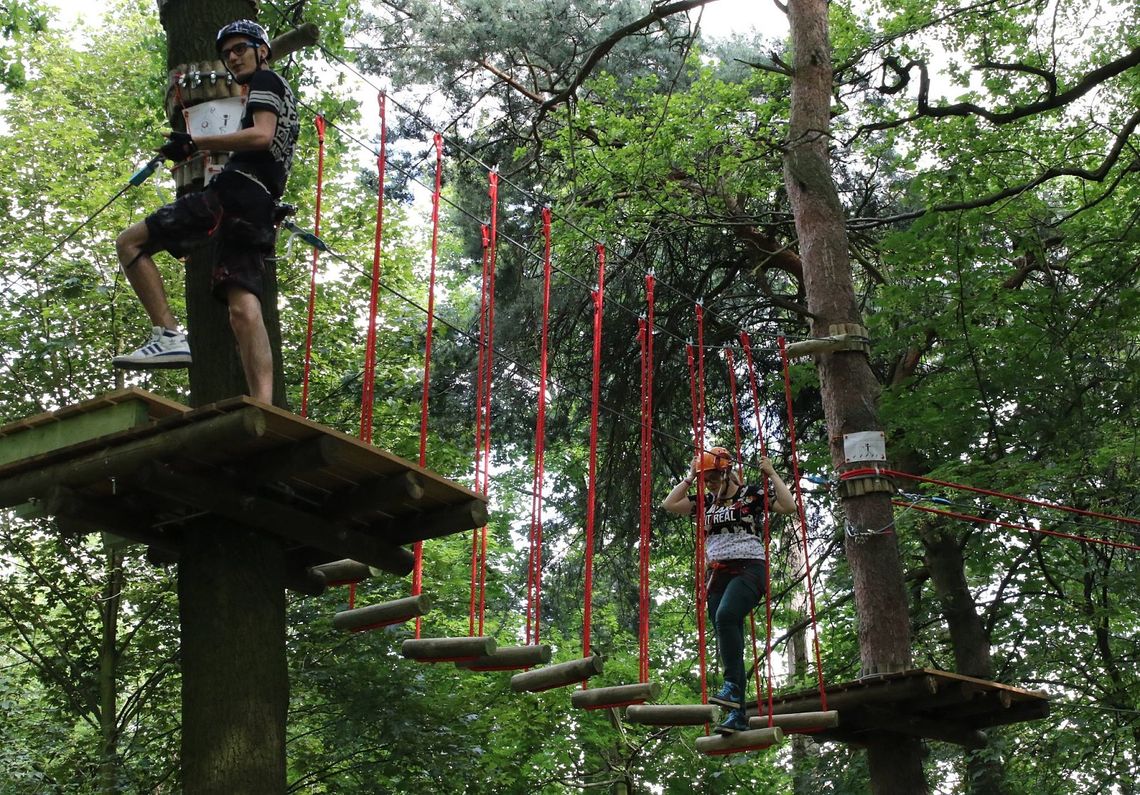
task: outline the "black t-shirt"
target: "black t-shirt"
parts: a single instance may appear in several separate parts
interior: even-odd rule
[[[292,163],[295,145],[299,134],[299,120],[297,103],[293,93],[285,81],[270,69],[260,69],[255,72],[248,85],[249,89],[246,106],[241,121],[241,130],[254,126],[253,116],[256,111],[269,111],[277,116],[276,132],[270,147],[266,150],[235,152],[225,166],[225,170],[237,170],[249,175],[260,181],[275,199],[283,194]]]

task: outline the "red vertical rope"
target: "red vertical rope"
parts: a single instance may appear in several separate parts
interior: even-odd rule
[[[800,480],[798,457],[789,363],[785,338],[781,335],[778,340],[783,372],[787,410],[791,456],[792,473],[797,509],[797,515],[800,523],[805,565],[805,576],[809,597],[810,612],[813,631],[813,647],[817,671],[818,684],[822,711],[827,711],[826,692],[822,667],[814,592],[807,534],[807,525]]]
[[[304,363],[300,416],[307,417],[310,380],[313,330],[315,309],[316,283],[320,250],[318,246],[313,246],[309,302],[308,307],[306,337],[306,347]],[[319,238],[321,229],[321,213],[323,190],[323,178],[325,147],[325,118],[318,113],[314,120],[318,138],[318,158],[314,226],[314,236]]]
[[[733,421],[735,444],[735,454],[737,462],[737,472],[743,481],[743,459],[741,420],[738,399],[738,387],[736,378],[734,357],[730,347],[724,346],[728,370],[730,387],[730,398]]]
[[[767,477],[763,477],[763,499],[764,521],[763,531],[766,563],[765,583],[766,634],[765,639],[766,692],[768,709],[769,727],[773,725],[772,711],[773,707],[772,656],[772,643],[773,611],[771,599],[770,500]],[[742,331],[740,335],[748,370],[761,458],[768,456],[764,438],[760,396],[753,355],[749,335]],[[757,694],[758,702],[762,689],[757,665]],[[753,633],[755,637],[755,629],[753,623]]]
[[[434,140],[436,155],[435,181],[432,202],[432,232],[425,349],[424,370],[421,400],[421,415],[419,457],[418,462],[421,467],[426,467],[429,391],[431,366],[436,276],[438,254],[439,212],[441,196],[443,147],[441,134],[435,133]],[[422,593],[423,541],[416,541],[413,548],[414,554],[413,579],[411,593],[415,595]],[[422,617],[417,616],[415,624],[415,638],[421,638]]]
[[[485,367],[484,375],[485,379],[484,398],[485,411],[484,434],[484,495],[489,494],[489,480],[493,368],[495,303],[495,291],[497,248],[498,191],[499,175],[496,167],[489,172],[490,226],[488,274],[489,280],[487,289],[488,307]],[[479,621],[479,635],[483,636],[485,621],[487,556],[488,529],[485,524],[481,531]]]
[[[378,193],[369,317],[369,323],[366,347],[361,409],[360,439],[371,445],[375,373],[376,337],[381,260],[383,225],[386,148],[386,127],[385,94],[381,91],[378,96],[380,123],[380,146],[377,160],[378,176]]]
[[[542,219],[544,239],[542,321],[537,417],[536,422],[530,541],[530,565],[528,587],[528,608],[527,643],[532,643],[532,623],[533,627],[533,643],[538,644],[540,640],[542,549],[542,519],[545,443],[546,397],[548,378],[548,357],[550,294],[552,275],[551,209],[545,206],[542,211]]]
[[[694,569],[696,610],[698,630],[698,653],[702,703],[707,705],[707,680],[705,644],[706,638],[704,564],[705,494],[705,479],[703,469],[698,468],[697,477],[697,506],[695,514],[696,528]],[[694,438],[695,460],[699,463],[704,450],[704,441],[703,418],[699,409],[697,381],[698,377],[693,345],[687,344],[687,356],[690,378],[690,392]],[[706,735],[709,730],[706,723]]]
[[[640,553],[639,600],[640,607],[639,648],[639,665],[640,681],[647,684],[649,677],[649,665],[650,563],[652,505],[653,498],[652,463],[654,338],[655,318],[655,275],[650,271],[645,277],[647,314],[641,322],[642,388],[641,417],[642,421],[641,474]]]
[[[483,453],[484,396],[483,396],[485,363],[488,331],[487,324],[488,314],[487,305],[490,240],[489,228],[485,224],[481,228],[483,253],[483,273],[479,322],[480,329],[475,384],[476,395],[475,464],[474,483],[473,487],[476,492],[486,495],[487,491],[485,483]],[[472,542],[469,617],[469,635],[475,635],[476,607],[480,571],[479,558],[481,528],[474,528]]]
[[[587,496],[583,638],[583,657],[590,657],[590,634],[592,615],[593,557],[595,535],[597,453],[600,397],[602,328],[605,264],[605,247],[599,244],[596,248],[598,263],[598,287],[593,293],[594,313],[593,336],[593,354],[590,437],[588,467],[588,492]]]

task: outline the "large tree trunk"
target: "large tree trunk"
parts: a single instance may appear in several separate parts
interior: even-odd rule
[[[119,791],[118,782],[120,765],[118,755],[118,696],[117,679],[119,654],[118,649],[118,621],[124,578],[122,566],[123,556],[118,548],[105,540],[107,575],[100,606],[101,612],[102,635],[99,659],[99,711],[101,744],[99,792],[110,795]]]
[[[285,647],[284,555],[272,539],[212,519],[185,531],[178,581],[182,640],[182,763],[184,792],[261,795],[286,791],[285,729],[288,700],[288,682]],[[186,285],[187,323],[195,361],[190,372],[191,404],[201,405],[246,393],[247,388],[225,308],[209,294],[209,280],[217,253],[209,244],[194,251],[188,260]],[[168,37],[168,63],[173,66],[213,60],[215,31],[232,19],[256,17],[256,5],[246,0],[158,0],[161,18]],[[280,332],[276,306],[276,278],[270,271],[263,306],[275,359],[275,403],[284,404],[280,370]]]
[[[831,172],[827,148],[833,78],[826,0],[794,0],[788,4],[794,52],[794,70],[788,144],[785,153],[785,181],[795,218],[809,307],[817,336],[826,334],[831,324],[860,322],[850,267],[844,215]],[[891,527],[892,515],[889,494],[877,493],[844,499],[844,507],[850,530],[846,551],[853,576],[858,619],[862,669],[865,675],[906,669],[911,663],[907,604],[896,538],[892,533],[877,532]],[[817,355],[823,399],[834,464],[838,469],[844,462],[842,434],[881,430],[877,411],[878,383],[863,352],[849,351]],[[929,791],[922,771],[922,750],[919,740],[885,733],[867,738],[868,758],[874,793],[923,793]]]
[[[949,630],[956,672],[992,681],[994,673],[989,637],[965,577],[964,561],[957,534],[943,526],[944,521],[935,518],[918,524],[919,535],[924,545],[926,565]],[[966,758],[970,793],[974,795],[1004,795],[1007,791],[1003,763],[991,753],[969,752]]]

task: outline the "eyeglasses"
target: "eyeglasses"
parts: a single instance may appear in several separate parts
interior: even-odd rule
[[[247,51],[251,48],[258,46],[258,43],[251,41],[247,42],[240,42],[233,45],[220,51],[220,56],[223,61],[228,61],[231,54],[240,58],[244,56]]]

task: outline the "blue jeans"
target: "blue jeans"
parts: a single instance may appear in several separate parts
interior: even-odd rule
[[[724,680],[739,685],[741,694],[746,693],[744,657],[744,620],[759,603],[765,590],[767,575],[766,561],[759,559],[738,559],[711,562],[707,599],[708,615],[714,626],[723,668]]]

